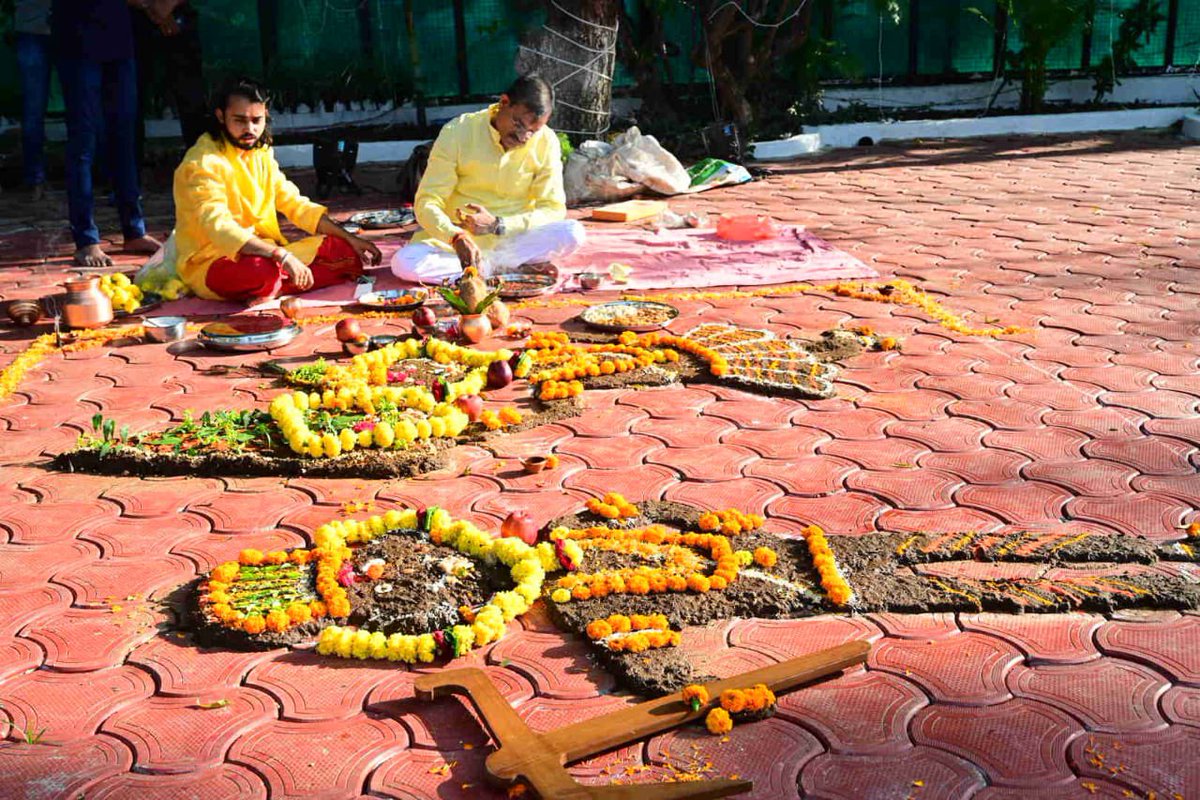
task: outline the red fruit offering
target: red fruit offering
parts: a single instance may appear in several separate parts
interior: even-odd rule
[[[521,511],[514,511],[509,514],[501,524],[501,537],[514,537],[520,539],[530,546],[534,546],[537,542],[538,526],[527,512]]]
[[[437,316],[433,309],[423,306],[413,311],[412,318],[414,325],[421,328],[428,328],[433,326],[437,320]]]
[[[346,318],[338,321],[335,328],[335,333],[339,341],[346,342],[362,339],[364,335],[358,320],[351,318]]]
[[[483,409],[483,401],[481,397],[477,395],[467,395],[455,399],[455,405],[467,415],[472,423],[478,421],[480,415]]]
[[[487,389],[501,389],[510,384],[513,380],[513,372],[511,367],[507,361],[494,361],[489,366],[487,376]]]

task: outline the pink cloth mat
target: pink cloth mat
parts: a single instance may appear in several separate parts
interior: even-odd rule
[[[588,226],[588,239],[583,249],[558,263],[563,276],[559,290],[572,291],[579,287],[575,275],[590,271],[606,273],[613,262],[627,265],[632,269],[627,283],[618,285],[606,279],[602,289],[636,290],[752,286],[805,282],[819,282],[878,277],[877,272],[856,258],[800,228],[786,227],[776,239],[736,243],[719,239],[712,230],[690,229],[654,231],[613,224]],[[245,305],[191,297],[164,304],[155,315],[203,316],[229,314],[245,310]],[[346,283],[303,294],[304,305],[311,307],[335,307],[353,303],[355,284]],[[367,272],[376,277],[375,291],[410,286],[395,278],[387,267],[392,254],[404,242],[377,240],[384,255],[384,266]],[[261,309],[278,308],[278,300],[255,307]]]
[[[634,290],[750,286],[877,277],[878,273],[854,257],[800,228],[785,227],[775,239],[743,242],[721,240],[712,229],[684,229],[655,231],[613,224],[601,226],[589,224],[587,242],[582,250],[563,260],[559,265],[566,275],[565,286],[569,289],[578,285],[572,276],[589,271],[607,273],[610,264],[621,263],[632,268],[628,282],[618,286],[607,280],[602,288],[618,288]]]

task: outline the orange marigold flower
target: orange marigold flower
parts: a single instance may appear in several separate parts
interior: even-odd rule
[[[588,586],[583,585],[579,585],[572,589],[572,597],[577,600],[586,600],[591,598],[591,592]]]
[[[710,589],[718,591],[726,589],[729,583],[722,577],[718,575],[714,575],[709,578]]]
[[[685,591],[688,587],[687,581],[683,576],[677,575],[670,575],[667,580],[668,588],[670,591],[679,592]]]
[[[255,614],[246,617],[242,622],[242,628],[246,633],[254,635],[261,633],[266,629],[266,623],[262,616]]]
[[[263,561],[264,555],[261,551],[254,549],[243,549],[239,554],[239,563],[251,566],[260,564]]]
[[[311,619],[312,613],[308,605],[303,603],[292,603],[287,607],[286,612],[288,619],[292,624],[299,625],[306,623]]]
[[[335,617],[345,617],[350,614],[351,608],[348,598],[344,596],[334,598],[327,603],[328,615]]]
[[[681,696],[683,701],[691,706],[693,711],[698,711],[700,707],[708,703],[710,698],[707,688],[705,686],[696,684],[689,684],[682,689]]]
[[[317,619],[325,617],[328,613],[327,608],[325,603],[321,601],[310,601],[309,607],[312,617]]]
[[[237,562],[225,562],[213,570],[211,574],[211,580],[215,581],[228,583],[234,580],[239,572],[240,566]]]
[[[687,582],[688,589],[696,592],[703,593],[707,592],[711,587],[710,579],[697,573],[693,573],[688,577]]]
[[[714,708],[709,711],[706,717],[705,722],[706,727],[709,732],[714,735],[720,735],[725,734],[732,730],[733,724],[732,719],[728,713],[723,708]]]
[[[719,528],[720,522],[716,514],[708,512],[701,515],[698,522],[698,527],[704,531],[714,531]]]
[[[603,639],[611,635],[614,632],[608,622],[604,620],[594,620],[587,625],[586,630],[587,635],[590,639],[595,640]]]
[[[644,576],[638,575],[634,575],[627,582],[627,588],[630,593],[642,595],[650,593],[650,583]]]
[[[607,621],[614,632],[629,632],[632,628],[632,623],[629,617],[624,615],[611,615]]]
[[[629,617],[631,624],[633,630],[638,631],[643,630],[650,626],[650,619],[647,615],[636,614]]]
[[[846,605],[852,598],[852,591],[848,585],[831,587],[828,591],[828,595],[831,601],[837,605]]]
[[[765,547],[759,547],[754,551],[753,556],[755,562],[761,566],[768,568],[774,567],[777,562],[777,554],[772,549]]]
[[[384,570],[384,564],[374,563],[367,568],[366,573],[371,580],[377,580],[382,577]]]
[[[290,626],[290,620],[286,612],[277,609],[269,612],[265,620],[265,624],[267,629],[273,632],[283,632]]]
[[[264,561],[269,564],[277,565],[286,563],[288,559],[288,554],[284,551],[270,551],[264,555]]]
[[[559,466],[560,460],[558,456],[554,454],[547,455],[545,467],[548,469],[553,469]]]
[[[309,562],[310,555],[309,551],[302,549],[292,550],[289,557],[292,562],[298,565],[303,565]]]
[[[738,713],[746,709],[747,705],[747,696],[742,690],[730,689],[721,693],[720,698],[720,707],[731,713]]]
[[[207,598],[209,603],[216,605],[217,604],[227,604],[231,602],[231,599],[227,592],[223,590],[217,590],[209,593]]]

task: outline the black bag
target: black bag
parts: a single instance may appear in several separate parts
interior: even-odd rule
[[[426,142],[415,147],[409,158],[401,168],[398,177],[398,191],[401,203],[413,203],[424,172],[427,166],[433,142]]]

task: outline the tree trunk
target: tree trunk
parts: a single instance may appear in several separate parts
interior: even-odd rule
[[[617,31],[621,0],[547,0],[547,28],[530,31],[523,37],[516,64],[517,72],[523,75],[536,73],[554,85],[556,101],[550,124],[554,130],[567,133],[576,139],[597,137],[608,131],[611,117],[612,78],[615,64]]]

